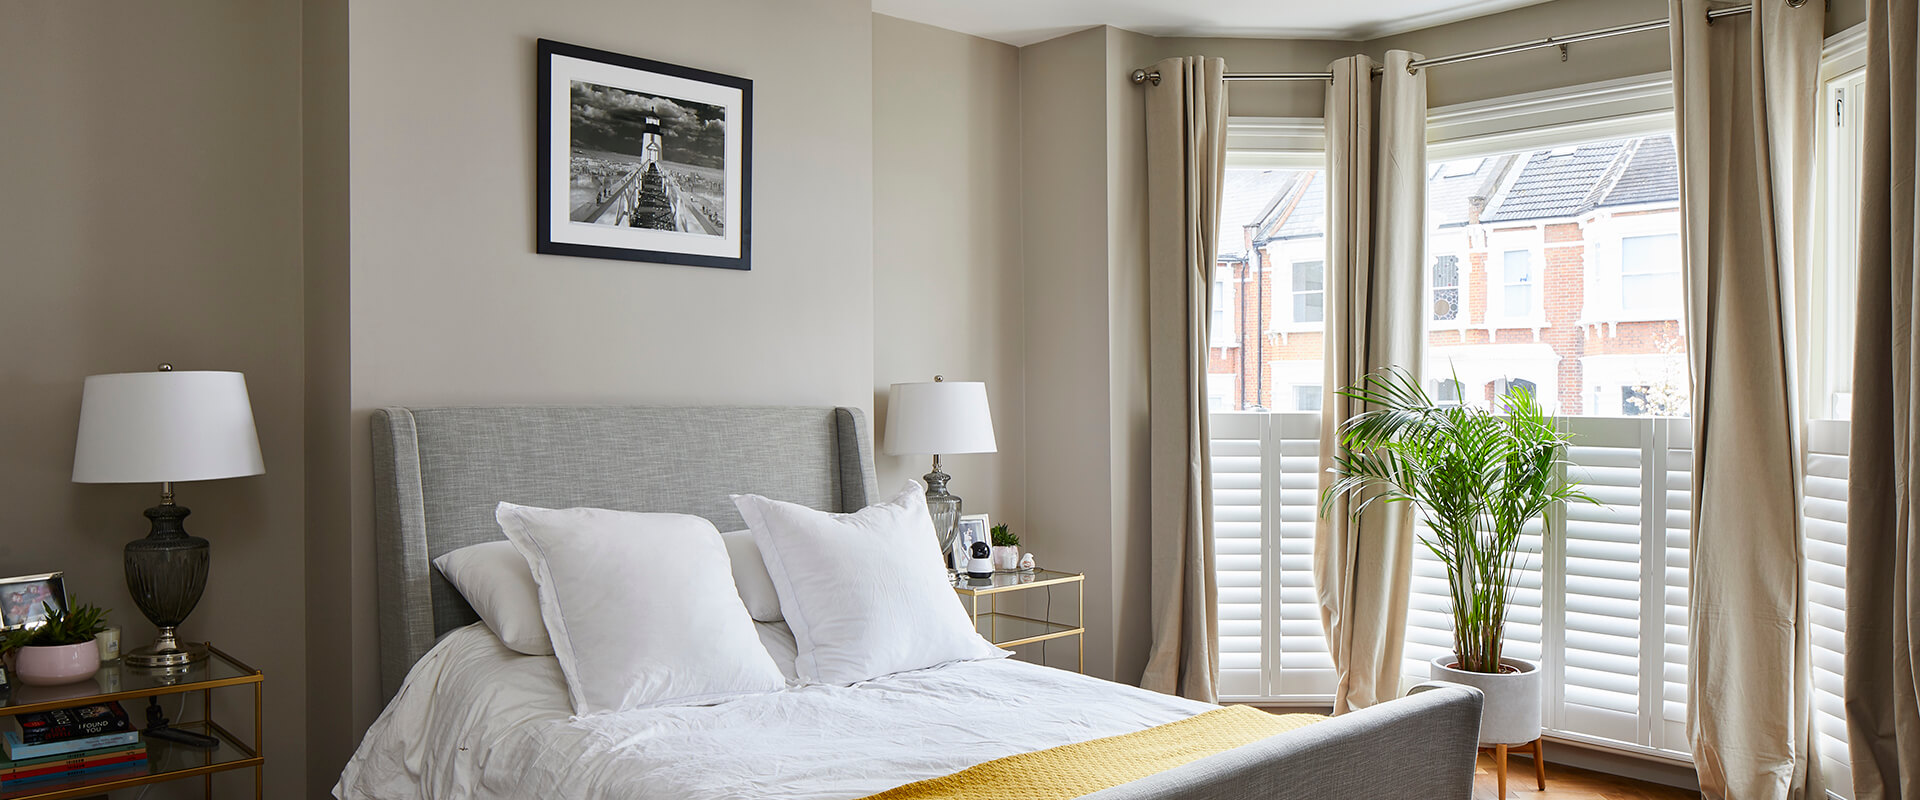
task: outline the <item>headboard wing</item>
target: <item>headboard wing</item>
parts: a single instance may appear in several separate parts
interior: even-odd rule
[[[554,508],[581,507],[697,514],[725,531],[744,527],[728,495],[751,492],[840,513],[862,509],[876,493],[870,436],[860,409],[816,407],[524,407],[383,408],[372,413],[382,693],[392,697],[412,665],[442,633],[478,619],[468,604],[432,566],[431,560],[452,549],[504,538],[493,518],[499,501]]]

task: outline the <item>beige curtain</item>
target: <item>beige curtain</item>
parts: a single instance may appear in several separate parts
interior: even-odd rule
[[[1225,156],[1226,96],[1222,59],[1187,56],[1158,62],[1159,83],[1146,86],[1148,225],[1151,583],[1152,648],[1141,686],[1212,703],[1216,699],[1218,674],[1216,584],[1214,561],[1206,378],[1211,294]]]
[[[1920,110],[1920,5],[1892,0],[1869,0],[1867,90],[1865,104],[1860,266],[1848,500],[1848,547],[1845,691],[1856,800],[1885,800],[1920,797],[1920,652],[1916,652],[1916,626],[1920,626],[1920,534],[1920,474],[1912,460],[1920,450],[1920,409],[1914,402],[1920,344],[1920,254],[1916,254],[1916,235],[1920,233],[1920,185],[1916,185]]]
[[[1424,70],[1413,74],[1406,65],[1419,55],[1399,50],[1387,52],[1377,103],[1371,78],[1374,61],[1363,55],[1334,61],[1325,110],[1329,176],[1325,383],[1320,449],[1322,492],[1328,486],[1339,424],[1360,411],[1358,404],[1333,393],[1377,369],[1399,365],[1421,375],[1424,330],[1425,160],[1426,80]],[[1377,505],[1356,523],[1343,500],[1317,522],[1313,568],[1321,616],[1337,678],[1336,715],[1397,697],[1409,597],[1413,540],[1412,521],[1403,504]]]
[[[1689,626],[1689,729],[1703,794],[1711,798],[1823,798],[1810,721],[1811,688],[1800,513],[1801,481],[1799,413],[1792,389],[1792,283],[1805,261],[1815,97],[1824,18],[1822,0],[1792,8],[1787,0],[1756,0],[1752,14],[1707,21],[1708,0],[1670,0],[1690,359],[1693,378],[1694,454]]]

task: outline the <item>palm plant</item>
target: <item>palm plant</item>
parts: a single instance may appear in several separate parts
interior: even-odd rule
[[[1337,499],[1347,496],[1354,519],[1375,503],[1410,503],[1433,534],[1420,540],[1444,564],[1448,572],[1458,668],[1470,672],[1499,673],[1509,595],[1524,556],[1519,547],[1525,525],[1542,518],[1545,536],[1556,534],[1545,514],[1553,505],[1572,500],[1594,501],[1561,474],[1568,442],[1529,390],[1515,389],[1497,400],[1495,409],[1440,405],[1429,397],[1418,379],[1404,369],[1391,368],[1372,374],[1337,394],[1364,403],[1366,410],[1342,423],[1331,470],[1335,479],[1321,495],[1321,515],[1330,514]]]

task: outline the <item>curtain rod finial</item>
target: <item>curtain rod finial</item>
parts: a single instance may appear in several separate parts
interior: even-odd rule
[[[1149,72],[1143,68],[1134,70],[1131,76],[1133,83],[1137,85],[1149,82],[1157,86],[1160,82],[1161,76],[1158,71]]]

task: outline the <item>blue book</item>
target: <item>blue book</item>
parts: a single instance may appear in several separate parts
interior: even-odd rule
[[[70,753],[113,746],[136,744],[140,741],[140,732],[132,730],[109,734],[31,745],[21,743],[18,731],[9,730],[4,733],[3,743],[7,758],[17,760]]]

